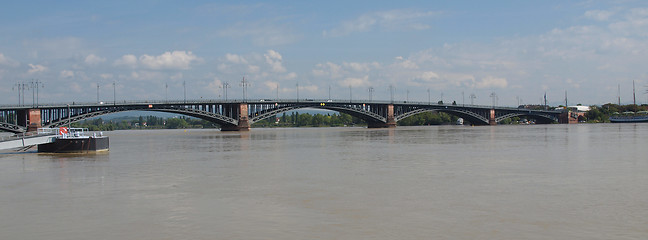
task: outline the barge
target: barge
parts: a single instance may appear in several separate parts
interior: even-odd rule
[[[39,129],[39,131],[57,131],[58,133],[53,139],[51,143],[42,144],[38,145],[38,153],[79,153],[102,152],[109,150],[109,137],[104,136],[102,132],[94,133],[90,136],[85,135],[89,131],[85,128],[72,128],[63,127],[59,128],[49,128]]]

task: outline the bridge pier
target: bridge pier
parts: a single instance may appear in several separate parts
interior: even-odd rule
[[[564,124],[574,124],[578,123],[578,119],[579,115],[580,114],[569,111],[570,112],[565,112],[560,114],[558,120],[559,118],[559,123]],[[584,113],[583,114],[584,116]]]
[[[41,110],[39,109],[28,109],[27,112],[27,116],[28,122],[27,131],[29,132],[33,132],[37,131],[38,128],[42,127],[41,122]]]
[[[396,127],[396,123],[394,115],[394,108],[393,104],[390,104],[385,107],[387,107],[386,111],[387,115],[387,121],[386,123],[380,122],[368,122],[368,128],[394,128]]]
[[[238,108],[236,108],[238,116],[238,125],[222,125],[221,127],[221,131],[248,131],[250,130],[250,126],[248,116],[248,104],[246,103],[240,103],[239,105],[238,103]]]
[[[490,109],[489,120],[489,125],[497,125],[495,111],[495,109]]]

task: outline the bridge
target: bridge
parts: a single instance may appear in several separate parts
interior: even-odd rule
[[[228,101],[214,100],[178,101],[150,101],[67,104],[47,104],[36,107],[20,106],[0,106],[0,130],[18,133],[36,130],[41,127],[57,127],[103,115],[126,111],[152,111],[181,114],[206,120],[220,125],[223,131],[247,131],[253,123],[288,111],[305,108],[326,109],[348,114],[366,121],[369,128],[378,128],[395,127],[400,120],[424,112],[442,112],[457,116],[474,125],[494,125],[508,118],[517,117],[524,117],[536,119],[536,123],[567,123],[574,122],[568,112],[549,110],[533,110],[517,108],[474,105],[454,105],[423,102],[343,100],[316,100],[312,99],[290,100],[232,100]]]

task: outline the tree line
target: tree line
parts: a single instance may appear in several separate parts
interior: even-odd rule
[[[170,118],[151,116],[141,116],[139,117],[129,117],[106,120],[100,118],[90,119],[72,124],[72,127],[87,128],[91,131],[106,131],[136,129],[171,129],[194,128],[219,128],[219,125],[205,120],[182,116]],[[285,113],[256,122],[251,127],[333,127],[356,126],[366,126],[367,122],[361,119],[345,113],[319,114],[292,112],[289,114]],[[398,124],[404,126],[450,124],[456,122],[458,117],[443,113],[437,113],[428,112],[404,118]]]
[[[183,116],[171,118],[167,118],[152,116],[129,117],[107,120],[103,120],[102,118],[90,119],[75,123],[71,123],[72,127],[87,128],[91,131],[109,131],[116,130],[139,129],[170,129],[193,128],[218,128],[218,125],[205,120],[187,117]]]
[[[587,117],[587,122],[596,123],[610,122],[609,117],[615,114],[620,114],[626,112],[631,112],[648,111],[648,105],[644,104],[640,105],[633,104],[625,105],[621,105],[609,103],[601,106],[590,106],[590,110],[585,114],[586,119]]]

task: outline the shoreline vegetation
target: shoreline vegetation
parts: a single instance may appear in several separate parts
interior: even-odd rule
[[[71,124],[74,127],[78,127],[87,128],[91,131],[104,131],[138,129],[179,129],[202,128],[220,128],[220,125],[204,120],[180,115],[173,117],[142,116],[136,117],[122,117],[109,120],[105,120],[101,118],[90,119]],[[360,119],[344,113],[318,114],[293,112],[288,114],[284,113],[275,117],[262,120],[253,124],[251,128],[310,127],[335,127],[358,126],[367,126],[366,122]],[[648,104],[636,105],[632,104],[628,105],[621,105],[608,103],[601,106],[590,106],[590,110],[585,115],[587,123],[604,123],[609,122],[609,117],[617,113],[648,111]],[[450,114],[439,112],[426,112],[403,119],[398,122],[398,126],[448,125],[456,123],[459,117]],[[518,117],[514,117],[501,122],[498,124],[515,124],[524,123],[526,119]],[[537,106],[531,106],[530,109]]]

